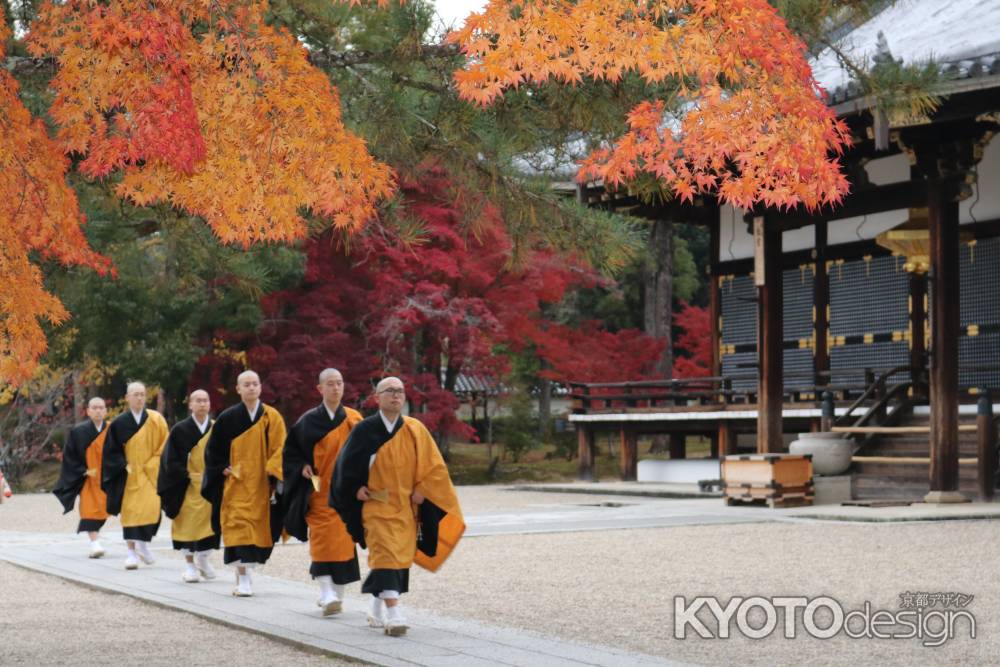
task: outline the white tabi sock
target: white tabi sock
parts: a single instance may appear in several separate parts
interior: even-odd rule
[[[383,625],[385,613],[385,605],[383,600],[378,597],[373,597],[370,611],[368,615],[368,623],[373,627],[380,627]]]
[[[328,575],[322,575],[315,578],[321,589],[320,604],[324,605],[334,600],[335,596],[332,577]]]
[[[333,592],[337,599],[343,601],[345,598],[346,585],[334,584],[333,587]]]

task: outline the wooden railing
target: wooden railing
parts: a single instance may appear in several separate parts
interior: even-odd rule
[[[642,381],[599,383],[568,382],[573,411],[578,413],[619,408],[648,408],[697,405],[754,404],[757,399],[757,378],[755,374],[735,374],[719,377],[705,377]],[[839,401],[848,401],[864,395],[871,388],[869,377],[881,377],[886,371],[878,369],[839,369],[834,371],[812,372],[786,372],[785,377],[784,398],[789,403],[809,402],[817,405],[823,392],[829,392]],[[851,382],[860,372],[867,378],[865,383]],[[750,387],[739,387],[748,383]]]

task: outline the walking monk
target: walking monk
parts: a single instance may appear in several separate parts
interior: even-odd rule
[[[157,488],[165,514],[173,520],[172,529],[173,548],[184,553],[187,568],[181,578],[188,583],[197,583],[200,577],[213,580],[216,575],[208,560],[211,551],[220,548],[220,537],[213,527],[212,505],[201,496],[201,485],[205,462],[205,450],[212,428],[210,416],[210,399],[207,392],[199,389],[190,393],[188,405],[190,416],[174,426],[164,447],[159,473]]]
[[[285,530],[302,541],[309,541],[311,561],[310,574],[319,584],[321,592],[318,602],[325,617],[341,612],[346,585],[360,580],[356,546],[339,516],[327,503],[334,464],[343,445],[354,426],[362,420],[360,412],[340,405],[344,390],[343,378],[339,370],[328,368],[320,373],[317,388],[323,400],[320,405],[304,413],[291,429],[284,448],[284,476]]]
[[[153,564],[155,560],[148,546],[158,530],[161,512],[160,499],[156,492],[156,483],[162,449],[168,434],[167,422],[157,411],[145,409],[146,389],[142,382],[132,382],[127,386],[126,399],[130,408],[111,422],[104,444],[102,466],[102,488],[107,496],[107,512],[112,515],[119,514],[128,551],[124,567],[129,570],[137,569],[140,558],[145,564]]]
[[[282,453],[286,436],[285,423],[278,411],[260,401],[261,383],[258,374],[248,370],[238,376],[236,390],[242,401],[223,411],[216,420],[207,445],[201,494],[217,508],[224,547],[224,562],[236,569],[237,586],[232,594],[241,597],[252,597],[251,571],[255,565],[266,563],[272,552],[274,541],[281,531],[280,509],[274,497],[276,483],[282,479]],[[277,511],[272,517],[272,504]]]
[[[405,635],[408,626],[399,603],[400,595],[408,591],[409,568],[414,563],[435,572],[453,550],[465,529],[462,513],[444,461],[430,433],[420,421],[401,415],[406,393],[402,381],[389,376],[378,383],[375,393],[380,411],[359,423],[351,433],[336,463],[329,501],[338,512],[355,541],[369,549],[368,562],[371,570],[361,590],[374,596],[367,622],[393,636]]]
[[[63,451],[60,477],[53,491],[64,507],[64,514],[72,510],[77,496],[80,497],[79,511],[80,519],[77,532],[87,532],[90,540],[90,558],[101,558],[105,552],[99,540],[99,532],[107,519],[106,496],[101,489],[101,465],[104,441],[108,431],[104,424],[107,411],[105,401],[99,397],[92,397],[86,406],[88,419],[75,425],[68,433]]]

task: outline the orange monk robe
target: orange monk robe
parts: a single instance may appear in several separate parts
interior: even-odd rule
[[[100,488],[103,446],[108,430],[103,422],[99,432],[90,419],[75,425],[68,433],[64,448],[59,480],[52,492],[58,497],[64,508],[64,514],[72,510],[78,495],[80,499],[79,507],[80,521],[77,532],[96,532],[102,527],[108,516],[106,505],[106,495]]]
[[[274,484],[282,479],[282,454],[286,433],[285,423],[278,411],[260,401],[255,415],[251,416],[247,407],[242,402],[225,410],[216,419],[205,452],[205,468],[202,479],[202,496],[218,507],[221,537],[225,548],[223,562],[264,563],[269,558],[275,539],[281,530],[280,507],[271,504]],[[226,468],[232,469],[229,477],[222,474]]]
[[[413,563],[435,572],[451,554],[466,529],[461,509],[445,463],[430,433],[419,420],[401,415],[391,433],[387,430],[379,412],[355,427],[336,464],[329,503],[337,509],[355,540],[369,549],[368,564],[372,571],[362,588],[363,592],[377,594],[382,590],[407,591],[408,569]],[[355,497],[360,486],[367,486],[372,499],[362,504]],[[421,505],[415,506],[410,499],[415,490],[426,498]]]
[[[355,410],[341,406],[331,415],[324,404],[304,413],[289,432],[284,451],[284,475],[285,529],[300,540],[309,542],[311,561],[310,573],[315,577],[329,575],[336,584],[346,584],[360,579],[355,544],[338,514],[329,505],[327,500],[335,462],[353,427],[363,420],[361,414]],[[313,471],[313,480],[302,477],[302,471],[307,464]]]

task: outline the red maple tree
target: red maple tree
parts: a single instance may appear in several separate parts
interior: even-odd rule
[[[399,233],[380,221],[349,239],[330,231],[307,244],[307,270],[300,286],[267,296],[264,305],[268,321],[253,337],[224,333],[234,347],[248,346],[248,364],[262,373],[268,396],[291,416],[316,403],[316,375],[328,365],[341,369],[347,382],[345,400],[356,405],[370,396],[373,383],[388,373],[402,377],[415,415],[435,431],[469,438],[473,431],[454,416],[460,403],[453,390],[459,372],[499,379],[510,369],[508,359],[498,352],[498,346],[519,351],[531,347],[548,366],[545,375],[557,381],[632,378],[651,375],[662,344],[633,329],[610,333],[592,321],[575,328],[545,319],[543,306],[559,302],[570,288],[595,284],[602,278],[574,258],[539,249],[529,252],[522,267],[510,266],[512,245],[498,209],[484,202],[479,219],[464,227],[454,197],[471,195],[456,191],[443,168],[426,168],[418,179],[400,185],[408,214],[421,222],[422,234],[417,243],[405,244]],[[202,360],[196,378],[209,380],[228,364],[225,358],[209,356]]]
[[[689,304],[681,299],[679,311],[674,313],[674,323],[681,331],[675,342],[675,348],[679,353],[674,357],[673,378],[706,377],[710,375],[712,354],[711,318],[707,309]]]

